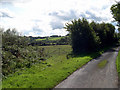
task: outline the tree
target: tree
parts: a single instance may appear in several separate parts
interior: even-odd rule
[[[116,2],[118,3],[111,6],[111,12],[113,16],[113,17],[118,23],[119,28],[120,26],[120,2]]]
[[[106,26],[106,44],[110,45],[114,43],[115,41],[115,27],[111,24],[107,23]]]
[[[113,16],[113,18],[117,21],[118,25],[117,23],[118,29],[118,34],[116,34],[116,38],[117,36],[116,40],[119,40],[120,38],[120,2],[117,2],[117,3],[111,6],[111,12]]]
[[[71,23],[67,23],[65,28],[66,28],[70,35],[72,42],[71,44],[73,49],[73,53],[74,53],[89,52],[94,51],[97,47],[100,41],[99,42],[99,37],[97,37],[95,32],[91,27],[89,23],[86,19],[83,18],[82,20],[80,19],[71,21]]]
[[[28,45],[29,40],[30,39],[25,36],[20,36],[20,35],[17,31],[16,29],[11,29],[13,30],[8,29],[7,30],[3,32],[2,37],[2,43],[3,47],[6,46],[13,45],[17,45],[19,47],[23,47]]]
[[[95,32],[97,36],[99,36],[101,42],[100,46],[102,47],[110,45],[114,43],[115,41],[115,28],[112,24],[108,23],[103,23],[105,22],[101,23],[95,23],[93,20],[90,24],[93,29]]]

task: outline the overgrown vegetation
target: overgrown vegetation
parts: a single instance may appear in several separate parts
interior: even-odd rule
[[[44,48],[38,48],[37,46],[31,47],[33,46],[28,46],[29,40],[30,39],[24,36],[21,36],[17,33],[15,29],[11,30],[9,29],[5,31],[4,30],[3,32],[1,28],[2,33],[2,65],[3,63],[2,68],[2,72],[3,76],[7,76],[8,74],[16,72],[17,70],[27,68],[25,67],[29,68],[34,64],[38,63],[45,59],[47,56],[46,52],[45,54],[44,52]]]
[[[0,30],[2,34],[2,65],[3,63],[2,67],[2,71],[3,77],[4,77],[12,73],[14,73],[20,69],[30,68],[33,65],[37,63],[41,63],[41,61],[43,61],[47,59],[52,55],[49,55],[55,52],[60,52],[61,50],[61,48],[58,48],[58,49],[54,51],[53,52],[54,48],[50,53],[49,48],[45,47],[46,48],[42,47],[38,47],[38,45],[31,46],[33,45],[29,44],[32,43],[31,40],[31,38],[24,36],[22,36],[14,29],[11,30],[9,29],[5,31],[3,30],[5,29],[0,28]],[[60,42],[60,41],[64,43],[64,39],[66,37],[59,39],[59,44]],[[67,50],[66,49],[65,47],[63,51]],[[53,37],[49,37],[51,38],[53,39]],[[55,40],[51,40],[53,41]],[[61,41],[62,39],[63,41]],[[65,53],[64,51],[63,53]],[[66,41],[65,42],[66,44]]]
[[[103,53],[103,50],[99,52],[95,53],[87,54],[83,54],[76,56],[67,58],[66,56],[72,51],[72,50],[71,46],[67,45],[61,45],[57,46],[41,46],[38,48],[45,48],[46,52],[48,52],[50,56],[47,60],[43,61],[42,62],[32,66],[31,68],[26,68],[25,70],[21,70],[13,74],[11,74],[7,77],[3,79],[3,88],[52,88],[66,78],[73,72],[77,69],[81,67],[88,62],[102,53]]]

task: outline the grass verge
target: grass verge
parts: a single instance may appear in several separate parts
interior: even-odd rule
[[[81,67],[93,58],[89,57],[91,56],[78,57],[76,58],[66,59],[62,55],[61,60],[56,60],[56,63],[50,63],[46,61],[45,61],[40,64],[33,66],[29,69],[25,69],[27,70],[17,72],[7,78],[3,80],[3,86],[1,87],[6,88],[52,88],[61,81],[63,80],[73,72],[80,67]]]
[[[53,55],[45,61],[42,61],[41,63],[34,65],[30,68],[26,68],[25,70],[21,70],[10,75],[6,78],[3,78],[2,87],[3,88],[52,88],[65,79],[72,73],[76,70],[81,67],[94,58],[95,58],[101,54],[102,54],[104,50],[102,50],[96,53],[88,54],[83,54],[76,57],[71,58],[67,59],[65,54],[67,51],[63,51],[67,49],[69,51],[71,48],[72,47],[64,46],[48,46],[50,47],[46,47],[48,51],[47,52],[52,50],[55,52],[52,52]],[[59,48],[60,48],[62,49],[59,50]],[[58,48],[58,51],[57,49]]]
[[[120,88],[120,49],[117,57],[116,62],[116,63],[118,75],[119,83],[118,84]]]

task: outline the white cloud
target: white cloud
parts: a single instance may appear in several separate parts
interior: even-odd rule
[[[1,7],[0,12],[0,17],[4,17],[11,18],[15,17],[15,14],[12,12],[7,8],[2,9]]]
[[[26,35],[41,36],[46,36],[54,34],[63,35],[67,34],[67,32],[62,28],[65,24],[67,22],[73,19],[81,17],[85,17],[89,19],[90,20],[96,20],[100,21],[111,22],[112,18],[112,16],[110,13],[110,8],[113,3],[116,3],[112,0],[28,0],[30,1],[26,0],[1,0],[0,3],[3,3],[2,12],[5,12],[13,18],[2,18],[0,22],[1,26],[3,26],[6,28],[15,28],[20,32],[21,32]],[[8,5],[9,3],[8,7],[3,5],[7,3]],[[1,16],[2,14],[0,12],[0,14]],[[88,13],[85,12],[90,12]],[[0,10],[1,11],[1,8]]]

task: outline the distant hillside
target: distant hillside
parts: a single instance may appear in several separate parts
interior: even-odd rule
[[[67,45],[71,43],[69,43],[70,41],[69,36],[65,36],[51,35],[53,36],[39,37],[34,37],[30,36],[29,39],[30,37],[30,45],[34,46],[35,45],[43,46],[50,45]]]
[[[60,40],[62,38],[64,38],[64,36],[60,37],[48,37],[41,39],[36,39],[36,41],[40,41],[47,40],[51,41]]]

